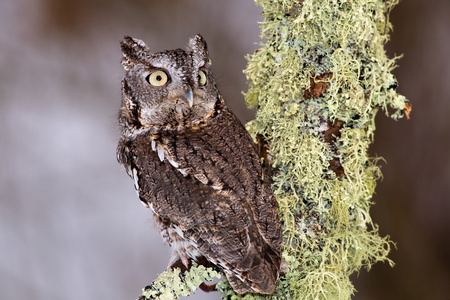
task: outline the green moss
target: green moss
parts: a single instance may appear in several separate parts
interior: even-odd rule
[[[368,148],[373,139],[375,127],[374,118],[379,109],[397,119],[403,116],[406,99],[395,92],[396,80],[391,73],[396,60],[387,58],[384,49],[390,25],[386,19],[386,9],[390,10],[397,1],[365,0],[358,1],[318,0],[293,1],[289,0],[256,0],[263,9],[262,37],[266,41],[257,52],[248,58],[249,64],[245,71],[250,85],[245,98],[249,106],[258,108],[256,119],[246,126],[252,135],[261,134],[270,145],[270,154],[274,157],[273,166],[277,171],[272,188],[280,205],[279,211],[283,224],[284,234],[283,257],[286,263],[286,273],[281,279],[277,298],[308,299],[348,299],[355,291],[348,277],[362,267],[370,268],[373,263],[383,260],[393,264],[387,257],[392,244],[387,237],[380,237],[377,226],[372,222],[369,212],[376,182],[381,175],[375,159],[368,157]],[[305,92],[313,89],[312,80],[316,83],[325,82],[324,89],[312,95]],[[335,126],[332,138],[326,132]],[[331,162],[337,164],[340,169],[333,168]]]

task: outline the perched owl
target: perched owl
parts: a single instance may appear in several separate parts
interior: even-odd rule
[[[157,226],[163,238],[171,247],[172,255],[169,265],[181,261],[187,268],[189,260],[203,258],[222,269],[236,293],[271,293],[276,289],[280,271],[281,249],[281,227],[277,213],[277,203],[272,193],[268,178],[264,174],[256,148],[250,136],[235,115],[229,110],[217,88],[210,70],[211,62],[209,58],[206,43],[199,34],[189,40],[189,47],[187,51],[179,49],[155,53],[150,52],[144,42],[127,36],[121,44],[123,56],[122,63],[126,73],[122,81],[122,101],[119,113],[119,125],[122,135],[117,149],[118,159],[134,182],[140,200],[153,211]]]

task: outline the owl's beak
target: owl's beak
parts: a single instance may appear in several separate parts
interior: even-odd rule
[[[192,107],[193,105],[193,94],[192,89],[190,86],[189,88],[180,98],[186,102],[188,103],[189,107]]]

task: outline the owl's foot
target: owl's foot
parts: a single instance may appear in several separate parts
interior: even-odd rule
[[[175,269],[178,268],[182,271],[180,272],[183,273],[188,270],[189,270],[192,265],[191,260],[188,260],[186,257],[185,260],[179,259],[176,261],[171,265],[170,266],[171,269]]]
[[[183,273],[191,268],[192,264],[192,259],[188,259],[187,257],[181,257],[183,258],[179,259],[173,263],[170,267],[172,269],[178,268],[182,271],[180,272]],[[217,266],[207,260],[204,256],[196,257],[196,261],[198,265],[202,265],[206,267],[211,267],[217,269]],[[210,292],[217,291],[216,286],[216,284],[213,284],[209,285],[203,282],[204,283],[201,283],[199,287],[202,291],[206,292]]]

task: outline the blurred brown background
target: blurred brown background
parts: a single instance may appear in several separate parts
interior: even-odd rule
[[[254,113],[245,108],[241,92],[246,90],[244,55],[256,49],[259,36],[260,9],[250,0],[171,1],[117,0],[0,0],[0,182],[0,299],[135,299],[143,287],[165,269],[169,255],[151,221],[151,213],[139,204],[132,183],[115,159],[115,149],[118,138],[116,115],[120,102],[121,58],[119,43],[125,34],[145,40],[153,51],[184,47],[191,36],[200,32],[208,42],[215,72],[222,93],[243,123],[251,119]],[[369,273],[364,270],[353,277],[358,292],[353,299],[450,299],[450,203],[447,195],[450,184],[450,163],[446,157],[450,152],[450,66],[450,2],[446,0],[404,0],[392,11],[391,20],[394,25],[392,40],[387,47],[389,55],[404,54],[395,73],[399,82],[399,91],[410,99],[413,105],[412,119],[395,122],[380,114],[372,153],[385,157],[388,163],[383,165],[384,180],[379,183],[372,213],[383,235],[390,235],[398,247],[390,255],[397,267],[377,263]],[[192,299],[219,299],[218,295],[198,292]]]

